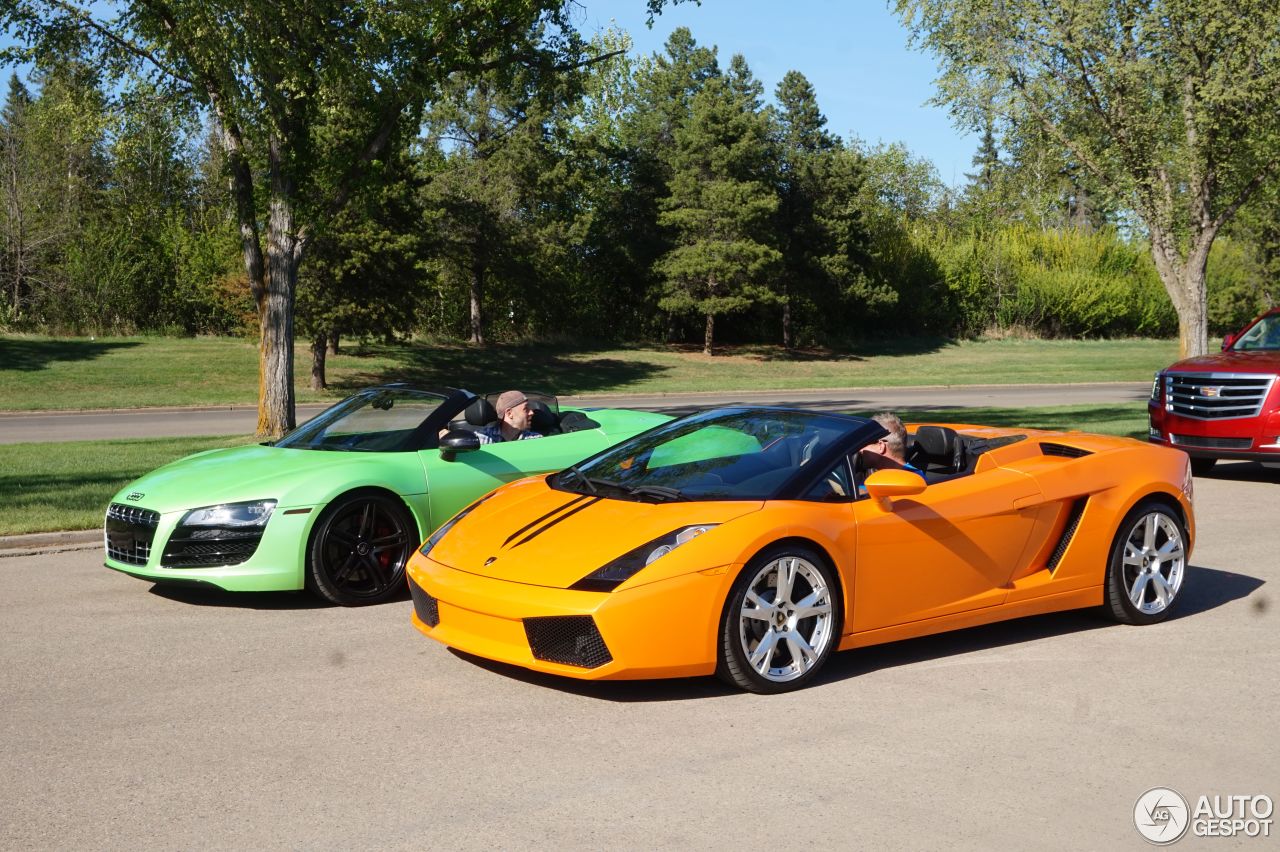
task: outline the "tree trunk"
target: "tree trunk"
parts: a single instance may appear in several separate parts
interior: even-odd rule
[[[706,316],[703,353],[708,356],[713,355],[713,337],[715,316],[709,312]]]
[[[310,386],[312,390],[318,391],[327,388],[325,371],[326,357],[329,342],[325,333],[318,333],[313,339],[310,349],[312,357],[311,378]]]
[[[783,297],[782,316],[782,341],[785,350],[791,351],[793,347],[791,307],[789,297],[784,289]]]
[[[470,343],[480,345],[485,344],[482,308],[485,269],[482,264],[478,263],[473,266],[471,279],[470,294],[470,320],[471,330]]]
[[[328,334],[328,354],[336,357],[339,353],[339,332],[333,331]]]
[[[258,303],[261,326],[260,351],[260,389],[257,435],[267,437],[279,437],[295,427],[294,356],[294,300],[297,275],[302,249],[295,225],[293,202],[295,188],[278,141],[273,139],[270,146],[271,178],[272,189],[269,206],[266,286],[264,296]]]
[[[1207,355],[1207,304],[1205,283],[1208,254],[1216,235],[1215,231],[1207,229],[1197,235],[1186,258],[1179,252],[1175,237],[1160,227],[1152,227],[1150,234],[1152,254],[1158,274],[1175,308],[1179,323],[1179,359]]]
[[[1208,354],[1207,335],[1207,315],[1205,269],[1205,263],[1189,264],[1184,270],[1180,284],[1185,296],[1180,306],[1176,304],[1179,321],[1180,358],[1185,358]]]
[[[258,305],[260,328],[260,372],[257,435],[261,437],[279,437],[295,427],[295,400],[293,380],[293,306],[294,288],[292,279],[296,277],[296,266],[289,251],[287,255],[277,242],[284,242],[273,226],[269,230],[268,264],[269,270],[265,295]]]

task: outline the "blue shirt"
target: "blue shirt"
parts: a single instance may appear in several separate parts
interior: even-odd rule
[[[489,444],[505,442],[507,440],[503,435],[501,429],[501,424],[495,423],[474,433],[479,437],[481,446]],[[543,437],[540,433],[529,430],[523,430],[515,440],[523,440],[534,439]]]

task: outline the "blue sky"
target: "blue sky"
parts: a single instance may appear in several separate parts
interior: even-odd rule
[[[937,73],[934,57],[907,47],[908,34],[882,0],[702,0],[701,6],[690,2],[667,8],[648,30],[644,0],[579,0],[573,21],[586,36],[603,29],[613,20],[633,37],[637,55],[659,52],[673,28],[687,26],[699,44],[718,47],[722,65],[735,53],[742,53],[770,96],[780,79],[790,69],[803,73],[814,87],[829,130],[846,139],[856,136],[867,142],[902,142],[910,151],[933,162],[944,182],[954,185],[963,184],[979,139],[956,129],[945,109],[927,105]]]

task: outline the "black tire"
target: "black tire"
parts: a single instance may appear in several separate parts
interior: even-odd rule
[[[306,586],[325,600],[344,606],[368,605],[386,601],[406,592],[405,566],[419,540],[418,529],[412,517],[400,501],[389,495],[377,492],[352,492],[336,499],[326,508],[313,529],[307,552]]]
[[[729,684],[751,692],[769,694],[785,692],[800,688],[810,682],[839,644],[842,609],[838,577],[825,558],[811,549],[796,544],[771,547],[752,559],[735,580],[721,616],[718,675]],[[780,569],[792,577],[785,604],[777,608]],[[810,596],[816,613],[805,616],[796,611],[796,606]]]
[[[1210,474],[1216,463],[1217,459],[1213,458],[1190,457],[1190,464],[1193,475],[1198,476],[1206,476]]]
[[[1183,581],[1187,564],[1187,532],[1179,512],[1167,503],[1152,498],[1141,502],[1127,514],[1118,529],[1111,548],[1104,587],[1104,610],[1116,621],[1128,624],[1150,624],[1165,620],[1175,602]]]

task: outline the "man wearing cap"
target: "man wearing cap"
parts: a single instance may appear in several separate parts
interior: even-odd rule
[[[523,440],[544,437],[539,433],[529,429],[532,419],[532,412],[525,394],[513,389],[500,394],[495,405],[498,421],[491,425],[475,433],[479,437],[481,445],[509,441]]]

